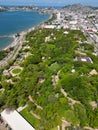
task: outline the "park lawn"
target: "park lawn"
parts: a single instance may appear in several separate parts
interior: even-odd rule
[[[50,130],[58,130],[58,128],[56,127],[52,129]]]
[[[20,114],[32,125],[35,129],[36,127],[39,123],[40,120],[37,119],[32,115],[31,114],[28,110],[26,107],[25,109],[20,112]]]
[[[22,71],[21,70],[20,68],[15,68],[17,69],[13,69],[12,72],[14,74],[18,74]]]

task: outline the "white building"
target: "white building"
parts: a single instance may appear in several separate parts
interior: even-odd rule
[[[57,14],[57,20],[60,21],[61,20],[61,16],[60,12],[58,13]]]
[[[21,115],[15,110],[9,109],[5,109],[2,113],[1,111],[1,116],[5,123],[8,124],[9,127],[13,130],[35,130]]]
[[[78,24],[77,23],[77,21],[75,19],[74,21],[70,21],[69,24],[74,25]]]
[[[44,28],[49,29],[53,29],[57,27],[54,25],[45,25]]]

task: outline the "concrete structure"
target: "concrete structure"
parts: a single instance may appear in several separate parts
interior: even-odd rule
[[[6,109],[2,112],[1,111],[1,116],[5,123],[8,124],[9,128],[11,128],[13,130],[36,130],[21,116],[16,110],[8,109],[10,108]]]
[[[45,25],[44,28],[49,29],[53,29],[57,27],[54,25]]]
[[[70,32],[66,31],[65,30],[64,34],[68,34]]]
[[[92,76],[93,75],[98,75],[98,72],[94,69],[88,74]]]
[[[65,120],[62,120],[62,130],[65,130],[66,128],[71,126],[71,124]]]
[[[61,16],[60,11],[57,15],[57,20],[60,21],[61,20]]]

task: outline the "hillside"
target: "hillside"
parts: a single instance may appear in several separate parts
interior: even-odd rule
[[[93,11],[94,8],[89,6],[84,6],[80,4],[72,4],[74,5],[70,5],[63,7],[63,9],[72,11],[76,12],[74,11],[83,12],[85,13],[91,11],[89,12]]]
[[[48,21],[41,24],[35,27],[33,31],[27,33],[25,40],[19,53],[15,60],[8,63],[9,65],[4,70],[0,70],[0,106],[2,110],[7,107],[11,107],[19,110],[19,111],[25,119],[29,121],[36,130],[55,130],[60,129],[64,130],[65,128],[69,130],[98,130],[98,41],[98,31],[96,26],[95,26],[98,20],[98,12],[89,7],[85,7],[81,5],[71,5],[73,6],[68,6],[63,9],[57,10],[45,9],[44,12],[50,12],[54,15]],[[7,55],[2,53],[1,58]],[[94,17],[94,21],[92,21]]]
[[[93,46],[85,43],[86,38],[81,31],[75,31],[67,30],[69,34],[64,34],[64,29],[59,30],[43,29],[37,29],[26,36],[26,40],[29,41],[28,44],[29,48],[25,50],[23,49],[27,47],[26,42],[21,52],[22,54],[27,52],[31,55],[26,58],[24,58],[22,62],[17,61],[13,64],[17,64],[23,68],[20,74],[15,76],[12,75],[6,76],[3,75],[1,79],[2,85],[5,90],[0,96],[0,106],[6,107],[7,106],[11,106],[15,108],[26,105],[27,103],[27,107],[21,113],[25,118],[31,122],[34,127],[38,130],[49,130],[56,129],[57,125],[61,126],[62,120],[66,120],[72,124],[77,127],[79,123],[82,128],[85,126],[98,127],[97,118],[98,120],[98,109],[90,103],[96,102],[98,97],[97,91],[97,85],[98,75],[88,75],[94,68],[98,73],[98,58],[90,53],[93,52]],[[73,60],[78,56],[83,56],[84,53],[92,58],[94,63],[89,63],[77,61]],[[80,38],[85,44],[81,45],[79,44]],[[84,50],[80,49],[84,46]],[[46,40],[48,36],[48,41]],[[78,52],[78,48],[80,48],[79,50]]]

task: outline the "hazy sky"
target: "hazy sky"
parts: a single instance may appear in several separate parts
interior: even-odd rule
[[[98,6],[98,0],[0,0],[0,5],[44,5],[42,6],[46,5],[53,6],[57,5],[58,6],[62,6],[70,4],[82,3],[80,4],[87,5]]]

